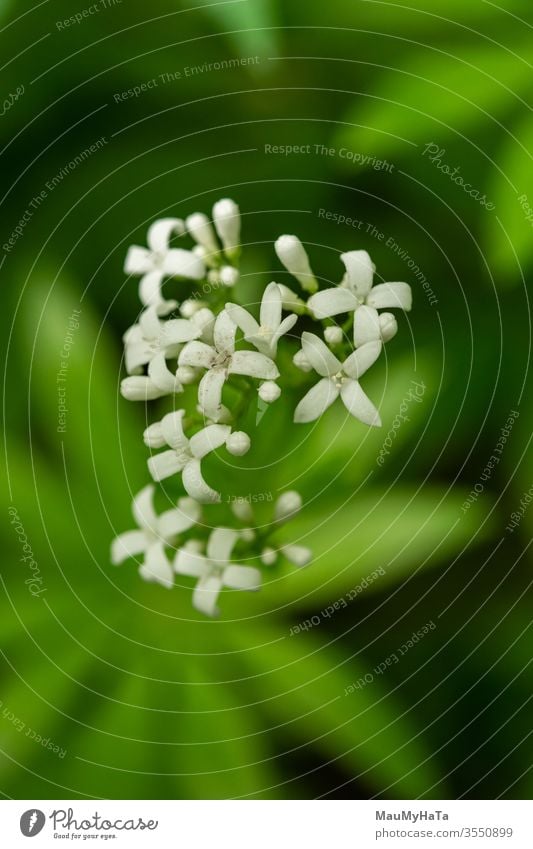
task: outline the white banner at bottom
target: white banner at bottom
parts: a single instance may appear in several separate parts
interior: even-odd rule
[[[311,849],[323,849],[335,843],[343,849],[358,849],[371,846],[420,848],[431,847],[507,847],[511,849],[533,848],[532,803],[528,801],[440,801],[434,802],[312,801],[15,801],[0,801],[0,823],[1,845],[8,847],[29,846],[28,841],[35,838],[35,847],[59,846],[67,841],[87,845],[129,847],[216,847],[220,849],[284,849],[295,846]]]

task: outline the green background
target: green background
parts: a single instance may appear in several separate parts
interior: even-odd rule
[[[531,75],[533,17],[527,4],[416,0],[409,4],[368,0],[209,3],[118,3],[66,28],[56,24],[85,7],[51,0],[32,9],[15,2],[1,4],[2,90],[6,98],[22,85],[25,93],[1,116],[2,245],[37,194],[76,156],[103,135],[107,143],[47,193],[2,263],[5,450],[1,639],[0,788],[6,798],[486,798],[531,796],[531,554],[532,507],[512,534],[505,528],[532,483],[530,394],[524,391],[530,348],[529,280],[533,258],[533,234],[519,197],[533,201]],[[414,310],[399,318],[400,332],[362,385],[380,408],[384,428],[372,432],[334,407],[315,428],[289,424],[296,397],[283,397],[256,426],[251,453],[228,474],[214,459],[205,464],[207,480],[229,492],[300,490],[307,507],[278,539],[302,539],[316,551],[313,564],[301,572],[286,564],[266,573],[264,590],[254,596],[224,593],[220,621],[205,621],[191,606],[191,585],[169,591],[140,581],[133,563],[110,567],[109,544],[115,534],[132,527],[130,496],[148,482],[141,437],[147,411],[120,398],[121,336],[139,312],[135,282],[126,282],[121,267],[129,243],[144,244],[147,224],[160,215],[184,216],[227,195],[243,210],[243,303],[253,300],[270,279],[287,282],[271,245],[279,234],[296,232],[306,244],[317,274],[327,282],[340,279],[339,251],[367,248],[384,280],[408,280],[414,291]],[[82,310],[69,363],[67,431],[58,435],[56,375],[71,310]],[[386,572],[349,605],[306,632],[290,635],[291,627],[319,613],[379,567]],[[39,598],[29,595],[21,548],[7,509],[17,509],[47,590]],[[375,460],[412,380],[425,382],[423,401],[412,405],[382,468]],[[371,672],[429,621],[437,627],[383,674],[347,696],[344,688]],[[480,479],[512,410],[519,412],[499,461],[470,510],[460,507]],[[423,154],[430,143],[495,207],[488,211]],[[260,59],[244,67],[186,75],[185,68],[246,56]],[[120,103],[113,96],[165,73],[182,76]],[[393,168],[378,170],[342,158],[341,148],[387,161]],[[310,145],[310,153],[286,156],[265,153],[265,145]],[[365,222],[361,231],[319,217],[320,208]],[[418,264],[438,300],[432,304],[404,257]],[[27,735],[28,728],[67,752],[61,758]],[[333,156],[315,153],[314,144],[335,149]],[[400,246],[404,258],[386,245],[390,237]]]

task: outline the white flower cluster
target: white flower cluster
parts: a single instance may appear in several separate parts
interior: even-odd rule
[[[144,402],[170,395],[174,409],[144,430],[144,443],[155,451],[148,460],[148,470],[155,483],[178,474],[187,496],[179,499],[175,508],[158,515],[154,507],[155,486],[149,484],[134,498],[132,509],[138,528],[119,535],[112,544],[111,560],[117,565],[130,557],[142,556],[141,577],[172,588],[177,574],[197,578],[192,604],[205,615],[218,615],[217,598],[223,587],[245,590],[259,589],[261,569],[232,562],[230,558],[272,566],[281,554],[296,566],[306,566],[311,552],[302,546],[271,544],[270,534],[302,507],[300,496],[291,490],[277,499],[271,524],[259,534],[253,530],[254,516],[248,503],[232,502],[234,520],[244,528],[215,527],[205,540],[200,505],[221,503],[221,495],[203,479],[201,464],[203,457],[223,447],[234,456],[242,456],[250,449],[250,436],[239,428],[240,404],[224,405],[226,383],[243,395],[246,407],[254,391],[268,405],[280,398],[278,344],[299,321],[320,324],[324,339],[304,329],[293,363],[302,372],[316,371],[320,379],[297,404],[293,421],[300,423],[314,421],[340,396],[349,413],[368,425],[380,425],[379,414],[358,381],[379,356],[384,343],[394,336],[398,327],[392,313],[378,314],[378,309],[411,308],[411,292],[407,283],[384,283],[373,286],[374,266],[365,250],[340,255],[347,272],[338,286],[320,291],[302,243],[296,236],[280,236],[275,245],[276,253],[288,272],[296,279],[306,294],[303,298],[285,285],[272,282],[264,289],[257,318],[244,307],[227,299],[227,292],[239,282],[240,212],[233,200],[222,199],[213,206],[212,220],[198,212],[185,219],[169,218],[156,221],[148,230],[148,248],[131,246],[125,260],[125,273],[140,276],[139,295],[143,309],[137,322],[124,335],[126,377],[121,384],[121,393],[127,400]],[[181,303],[164,298],[163,288],[167,278],[181,278],[190,292]],[[171,245],[171,241],[191,237],[195,245],[190,249]],[[332,316],[346,315],[343,325],[332,322]],[[353,333],[353,350],[346,334]],[[201,283],[202,294],[193,291]]]

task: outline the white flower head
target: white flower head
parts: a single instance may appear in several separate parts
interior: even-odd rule
[[[239,537],[239,532],[226,528],[217,528],[212,531],[208,540],[206,554],[201,554],[185,546],[178,551],[174,563],[175,572],[180,575],[193,577],[198,579],[193,595],[193,604],[196,609],[205,614],[212,617],[220,615],[217,605],[218,596],[223,587],[241,590],[258,590],[261,583],[261,574],[258,569],[234,564],[229,561],[235,544]]]
[[[225,381],[233,374],[243,375],[263,380],[277,379],[279,372],[272,360],[263,354],[252,351],[235,351],[236,325],[224,309],[216,318],[213,331],[213,346],[200,341],[194,341],[187,344],[180,353],[179,366],[189,366],[206,370],[198,388],[198,398],[200,407],[207,418],[215,422],[220,419],[222,391]]]
[[[368,253],[362,249],[341,254],[341,259],[347,271],[340,286],[318,292],[309,299],[307,306],[317,320],[343,313],[358,310],[363,304],[377,309],[390,308],[399,308],[409,312],[412,305],[412,294],[409,284],[402,282],[384,283],[373,286],[375,267]]]
[[[200,506],[190,498],[183,498],[178,501],[177,507],[157,515],[153,506],[154,489],[153,485],[148,485],[135,496],[132,506],[132,513],[139,528],[118,535],[112,542],[111,551],[112,564],[117,565],[132,557],[145,555],[139,572],[146,581],[155,581],[170,589],[174,582],[173,571],[165,553],[165,547],[173,545],[180,534],[188,530],[200,520]]]
[[[232,199],[221,199],[213,205],[213,219],[216,230],[224,248],[226,255],[232,258],[237,256],[240,248],[240,233],[241,221],[239,207]]]
[[[177,358],[183,344],[201,336],[201,331],[195,323],[185,319],[171,319],[164,322],[160,320],[160,316],[168,315],[178,304],[174,301],[164,301],[146,308],[140,317],[138,323],[129,328],[123,336],[125,347],[125,363],[128,374],[142,373],[142,367],[148,364],[158,355],[162,354],[164,359]]]
[[[260,320],[258,324],[254,317],[243,307],[232,303],[226,304],[225,308],[230,317],[243,333],[246,341],[253,345],[259,352],[273,359],[276,357],[278,343],[281,337],[292,329],[298,318],[295,314],[289,315],[282,320],[282,299],[279,287],[275,282],[271,282],[264,290],[260,307]]]
[[[288,272],[298,280],[303,289],[309,292],[316,292],[318,288],[318,284],[311,269],[308,256],[302,243],[298,237],[293,235],[282,235],[275,243],[275,250],[278,257]]]
[[[159,448],[166,445],[170,449],[151,456],[148,461],[148,468],[153,479],[157,482],[161,481],[177,473],[181,473],[183,485],[188,494],[198,502],[211,503],[220,501],[221,495],[206,484],[201,471],[201,461],[203,457],[225,444],[231,433],[231,428],[227,425],[213,424],[203,428],[190,438],[186,437],[183,428],[184,409],[168,413],[160,422],[149,426],[144,432],[144,441],[149,448]]]
[[[181,277],[199,281],[205,277],[205,267],[203,261],[192,252],[179,248],[169,248],[170,237],[175,234],[183,234],[185,227],[180,219],[168,218],[158,220],[151,225],[147,235],[148,249],[137,246],[130,247],[125,261],[124,272],[129,275],[142,275],[139,287],[139,298],[145,306],[162,302],[161,287],[164,277]]]
[[[357,348],[342,364],[319,337],[305,331],[302,336],[302,345],[304,353],[314,369],[323,378],[314,385],[299,403],[294,413],[294,421],[298,423],[306,423],[314,420],[324,413],[333,402],[340,396],[344,405],[350,414],[369,426],[381,426],[381,421],[378,412],[359,384],[359,379],[378,358],[382,348],[382,342],[378,340],[371,341]]]

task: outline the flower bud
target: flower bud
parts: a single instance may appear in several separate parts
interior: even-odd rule
[[[276,500],[274,515],[276,521],[286,521],[298,512],[302,506],[302,499],[299,493],[293,490],[284,493]]]
[[[226,265],[220,269],[219,277],[220,281],[224,286],[228,287],[232,287],[238,282],[239,278],[239,271],[232,266]]]
[[[188,231],[197,244],[204,248],[207,253],[218,253],[219,249],[213,228],[208,218],[205,214],[199,212],[188,216],[185,222]]]
[[[292,357],[293,364],[303,372],[309,372],[313,369],[311,365],[302,349],[301,349]]]
[[[290,562],[299,567],[304,567],[308,565],[312,558],[312,552],[310,549],[303,546],[295,545],[286,545],[281,550],[285,556]]]
[[[324,333],[324,338],[328,344],[333,345],[337,345],[341,343],[343,339],[343,332],[341,328],[337,326],[330,326],[325,328]]]
[[[197,312],[207,306],[207,303],[204,301],[192,299],[188,299],[183,302],[180,307],[179,311],[181,315],[185,318],[189,319]]]
[[[379,324],[382,338],[384,342],[386,342],[393,338],[396,334],[398,329],[397,321],[394,315],[390,313],[382,313],[379,317]]]
[[[185,385],[189,385],[193,383],[197,380],[199,371],[189,366],[179,366],[176,372],[176,376],[180,383]]]
[[[278,399],[281,393],[281,390],[277,383],[270,381],[264,381],[260,386],[258,390],[258,394],[261,399],[266,403],[272,403]]]
[[[146,446],[150,448],[162,448],[166,443],[162,432],[161,423],[157,422],[146,428],[143,434],[143,439]]]
[[[318,285],[310,266],[307,254],[299,238],[293,235],[283,235],[276,240],[275,245],[275,250],[278,257],[287,270],[298,280],[300,284],[306,291],[313,292],[317,291]]]
[[[226,448],[233,456],[241,456],[247,453],[251,444],[250,438],[244,431],[236,431],[231,433],[226,441]]]
[[[225,253],[230,256],[235,255],[239,252],[240,240],[240,213],[238,205],[232,199],[221,199],[213,205],[213,219],[217,233],[223,245]]]
[[[274,549],[270,547],[265,547],[262,552],[260,558],[263,565],[268,566],[272,565],[276,562],[277,558],[277,553]]]

